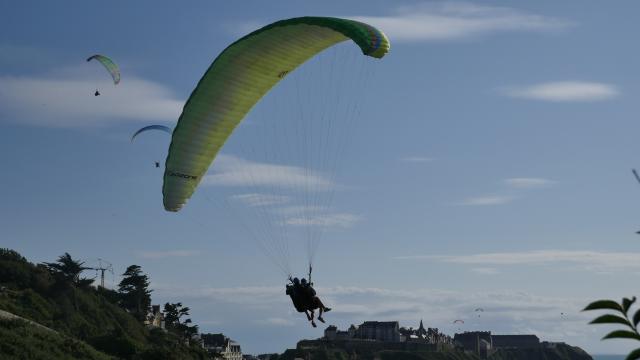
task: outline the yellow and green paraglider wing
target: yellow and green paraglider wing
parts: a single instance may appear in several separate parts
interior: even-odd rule
[[[97,54],[88,58],[87,61],[88,62],[94,59],[101,63],[105,67],[112,77],[115,85],[117,85],[120,81],[120,73],[118,65],[109,58],[102,55]]]
[[[351,20],[325,17],[301,17],[276,22],[251,33],[230,45],[217,57],[202,78],[186,103],[172,136],[172,140],[166,162],[163,188],[164,206],[167,211],[179,211],[193,193],[220,149],[236,127],[256,103],[277,83],[303,63],[328,47],[349,39],[353,40],[361,49],[364,55],[381,58],[388,52],[390,44],[385,34],[370,25]]]

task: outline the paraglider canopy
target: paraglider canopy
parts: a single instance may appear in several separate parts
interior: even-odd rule
[[[326,17],[301,17],[276,22],[253,32],[230,45],[215,60],[206,72],[186,103],[172,136],[172,140],[166,162],[163,187],[163,201],[166,211],[178,212],[191,196],[221,148],[238,125],[257,102],[275,85],[299,66],[322,51],[340,42],[351,39],[360,47],[364,55],[380,59],[388,52],[390,45],[384,33],[370,25],[351,20]]]
[[[87,63],[94,59],[101,63],[111,75],[113,79],[114,84],[117,85],[120,81],[120,73],[118,65],[109,58],[103,55],[97,54],[87,58]],[[96,96],[100,95],[96,90]]]
[[[172,129],[166,126],[162,125],[150,125],[142,128],[138,130],[133,134],[131,138],[131,142],[140,134],[147,131],[152,130],[157,130],[165,132],[169,134],[173,133],[172,132]]]

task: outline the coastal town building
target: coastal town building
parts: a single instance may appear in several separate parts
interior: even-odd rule
[[[425,328],[421,319],[418,329],[399,327],[398,321],[381,322],[379,321],[366,321],[358,326],[352,325],[345,331],[340,331],[336,326],[332,325],[326,328],[322,339],[330,341],[351,340],[365,340],[394,343],[409,342],[435,344],[451,344],[453,340],[449,336],[439,332],[438,328]]]
[[[536,348],[540,347],[540,342],[539,338],[535,335],[493,335],[492,338],[493,343],[493,347],[497,349],[502,348],[514,348],[519,349],[532,348]]]
[[[456,347],[461,348],[466,351],[476,354],[485,360],[493,349],[491,331],[475,331],[473,332],[455,333],[453,340]]]
[[[535,335],[492,335],[490,331],[475,331],[455,334],[453,339],[455,346],[464,350],[475,354],[484,359],[499,349],[527,349],[540,348],[541,344],[539,338]]]
[[[375,321],[366,321],[356,328],[354,332],[355,338],[362,339],[366,339],[387,342],[400,342],[401,338],[401,335],[399,331],[399,325],[398,321],[383,322]]]
[[[152,328],[160,328],[165,330],[165,324],[164,313],[160,309],[160,305],[152,305],[151,310],[148,314],[144,322],[145,326]]]
[[[217,355],[221,358],[227,360],[242,360],[243,358],[240,345],[221,333],[217,334],[207,334],[201,334],[202,347],[209,353]]]
[[[425,328],[421,320],[418,329],[400,327],[398,321],[366,321],[359,325],[352,325],[346,330],[340,330],[334,325],[329,326],[325,329],[323,337],[315,340],[303,340],[298,343],[297,349],[312,351],[310,350],[321,348],[340,348],[350,352],[391,350],[400,351],[439,351],[453,348],[453,340],[450,336],[440,333],[437,328]]]

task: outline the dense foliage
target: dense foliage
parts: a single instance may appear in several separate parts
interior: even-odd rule
[[[151,330],[144,326],[143,321],[150,304],[149,280],[137,265],[130,266],[125,274],[126,283],[117,291],[89,286],[90,282],[80,277],[84,265],[65,253],[53,263],[34,265],[13,250],[0,249],[0,309],[41,324],[58,332],[47,335],[51,337],[59,336],[54,343],[82,344],[71,347],[60,346],[62,352],[69,350],[63,358],[75,357],[71,351],[89,349],[99,355],[87,355],[86,359],[99,358],[101,352],[104,358],[110,358],[105,354],[124,359],[205,359],[209,357],[197,343],[185,341],[185,337],[159,329]],[[33,326],[26,327],[24,322],[0,322],[0,331],[5,332],[12,326],[27,334],[19,345],[29,341],[36,347],[42,337],[40,329],[31,330]],[[16,350],[8,341],[9,337],[0,336],[0,358],[14,356]],[[28,358],[41,359],[55,359],[57,355],[40,356],[34,352],[47,347],[33,349],[34,355]]]

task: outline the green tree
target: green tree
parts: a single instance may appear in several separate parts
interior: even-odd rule
[[[43,263],[57,282],[74,285],[80,287],[87,287],[93,283],[94,279],[80,278],[80,275],[83,271],[88,269],[88,267],[84,267],[84,262],[73,259],[70,254],[65,252],[65,254],[60,256],[56,262],[52,263]]]
[[[132,265],[127,268],[119,285],[119,291],[121,299],[121,306],[128,311],[141,322],[145,320],[151,306],[151,299],[150,295],[152,291],[149,288],[149,277],[143,273],[140,266],[136,265]]]
[[[164,311],[165,327],[177,335],[186,339],[190,339],[198,333],[198,326],[194,325],[190,326],[193,320],[187,319],[181,322],[181,318],[189,315],[190,307],[183,307],[179,301],[178,303],[166,303],[164,306]]]

